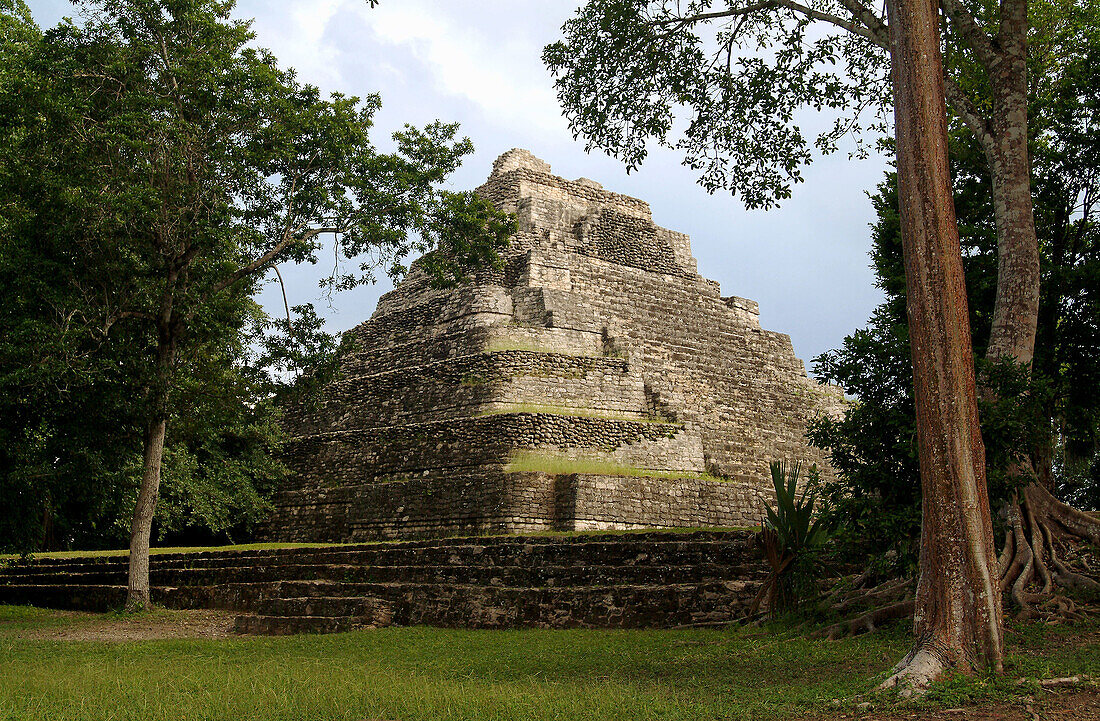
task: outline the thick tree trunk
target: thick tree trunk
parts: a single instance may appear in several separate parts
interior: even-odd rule
[[[908,692],[924,687],[947,669],[1001,668],[1002,658],[1001,601],[985,478],[984,448],[979,430],[970,334],[960,246],[947,163],[947,134],[937,6],[932,0],[888,0],[903,247],[905,262],[923,500],[920,572],[915,602],[915,645],[884,686],[900,685]]]

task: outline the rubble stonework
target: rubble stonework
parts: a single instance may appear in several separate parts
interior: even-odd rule
[[[501,156],[479,194],[517,216],[518,228],[501,271],[485,271],[474,284],[448,289],[434,288],[416,265],[402,284],[382,297],[372,318],[350,332],[356,349],[343,360],[341,376],[313,403],[287,412],[293,439],[286,455],[293,479],[279,495],[267,535],[284,540],[337,541],[449,534],[687,526],[741,526],[757,524],[770,483],[767,465],[774,459],[802,459],[829,471],[821,454],[803,439],[807,421],[819,413],[836,413],[844,401],[839,390],[810,380],[787,335],[760,328],[756,302],[720,295],[719,285],[698,275],[688,236],[654,225],[646,202],[607,191],[589,179],[570,181],[552,175],[548,164],[517,148]]]

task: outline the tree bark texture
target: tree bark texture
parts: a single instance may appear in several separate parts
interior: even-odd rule
[[[986,357],[991,360],[1010,359],[1019,364],[1030,364],[1034,356],[1040,301],[1040,257],[1032,203],[1028,146],[1027,70],[1028,0],[1002,0],[993,61],[987,64],[993,105],[989,133],[982,142],[991,173],[998,243],[998,271],[995,304]],[[1044,461],[1034,470],[1030,458],[1019,458],[1007,472],[1024,483],[1003,511],[1007,528],[999,565],[1000,587],[1008,594],[1021,618],[1037,617],[1044,606],[1054,609],[1054,615],[1075,616],[1072,601],[1053,596],[1054,588],[1100,588],[1096,581],[1069,570],[1057,555],[1060,541],[1090,541],[1100,538],[1100,521],[1076,510],[1052,496],[1050,465]],[[1049,458],[1051,448],[1036,449],[1041,461],[1044,454]]]
[[[166,420],[163,416],[151,421],[147,427],[144,438],[143,473],[137,501],[132,522],[129,559],[127,611],[138,611],[147,609],[151,606],[149,564],[150,555],[151,527],[159,490],[164,445],[166,434]]]
[[[127,611],[141,611],[151,606],[149,563],[152,523],[158,498],[167,425],[169,392],[172,369],[175,358],[176,339],[170,322],[160,323],[154,386],[149,389],[150,414],[147,421],[143,444],[143,474],[132,521],[128,575]],[[167,291],[162,306],[162,321],[171,319],[172,297]]]
[[[910,691],[926,686],[947,669],[1001,668],[1003,654],[1001,601],[985,477],[984,447],[979,428],[973,358],[960,246],[947,163],[947,133],[937,5],[931,0],[889,0],[892,76],[894,90],[898,177],[922,485],[922,529],[919,578],[914,612],[915,645],[885,685],[899,685]]]
[[[991,173],[998,246],[998,271],[996,296],[989,343],[986,354],[989,359],[1011,358],[1022,364],[1030,363],[1033,357],[1038,317],[1040,286],[1040,261],[1031,194],[1028,143],[1027,84],[1027,38],[1028,24],[1026,0],[1003,0],[1001,8],[1001,22],[997,38],[998,51],[988,69],[992,94],[991,137],[983,144]]]

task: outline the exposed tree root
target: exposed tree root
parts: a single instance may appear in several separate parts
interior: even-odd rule
[[[894,668],[890,676],[877,689],[882,690],[897,689],[901,696],[908,697],[921,694],[945,671],[953,666],[951,659],[933,639],[916,645]]]
[[[889,579],[871,588],[859,587],[871,577],[866,573],[862,575],[840,579],[818,605],[818,610],[834,617],[840,616],[841,620],[814,632],[813,636],[833,639],[874,631],[881,623],[909,616],[913,613],[913,585],[910,579],[898,577]]]
[[[1073,601],[1059,594],[1056,589],[1100,593],[1100,582],[1084,574],[1091,572],[1086,560],[1083,564],[1085,573],[1073,570],[1059,552],[1081,542],[1100,544],[1100,520],[1075,509],[1060,501],[1038,484],[1030,484],[1017,493],[1016,502],[1005,505],[1006,533],[1004,547],[999,559],[1000,585],[1016,609],[1016,617],[1020,619],[1078,619],[1081,615]]]
[[[910,598],[866,612],[855,617],[832,625],[816,633],[815,636],[822,636],[832,640],[846,636],[855,635],[874,631],[878,624],[911,616],[914,610],[914,600]]]
[[[1006,611],[1014,606],[1016,618],[1044,620],[1048,622],[1075,621],[1100,610],[1097,605],[1081,599],[1081,593],[1100,600],[1100,562],[1088,544],[1100,545],[1100,520],[1060,502],[1042,487],[1034,484],[1023,489],[1017,496],[1018,502],[1005,506],[1006,534],[1004,547],[999,558],[999,585],[1006,598]],[[911,617],[914,610],[914,581],[896,576],[871,586],[877,579],[869,568],[863,572],[836,579],[820,595],[816,603],[817,612],[833,619],[829,624],[812,631],[813,636],[834,639],[870,632],[887,622]],[[943,670],[945,661],[932,650],[918,646],[897,668],[885,685],[917,689]],[[765,594],[758,594],[755,612],[740,622],[751,624],[763,623],[769,616]]]
[[[1006,597],[1006,610],[1010,603],[1018,620],[1035,619],[1051,622],[1081,620],[1090,606],[1065,594],[1079,591],[1100,598],[1100,583],[1094,577],[1100,569],[1084,544],[1100,542],[1100,521],[1057,500],[1041,487],[1033,485],[1021,490],[1017,503],[1007,505],[1004,511],[1007,526],[1005,544],[999,559],[1000,588]],[[815,636],[834,639],[873,631],[884,622],[908,617],[913,611],[913,588],[910,579],[894,578],[869,588],[864,587],[872,576],[868,572],[839,579],[817,604],[820,611],[842,619],[814,632]],[[923,673],[921,662],[915,667],[914,674]]]

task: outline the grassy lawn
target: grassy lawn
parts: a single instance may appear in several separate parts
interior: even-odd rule
[[[393,628],[324,636],[246,637],[105,643],[22,639],[20,633],[88,621],[62,618],[48,611],[0,606],[0,719],[470,719],[765,719],[829,713],[829,700],[866,692],[909,645],[900,628],[839,642],[809,640],[788,633],[753,629],[633,631],[553,630],[487,631]],[[1015,634],[1017,649],[1006,681],[949,681],[941,691],[941,703],[997,695],[1020,675],[1058,675],[1100,672],[1095,624],[1081,636],[1082,629],[1029,627]],[[1073,644],[1058,634],[1077,634]]]

